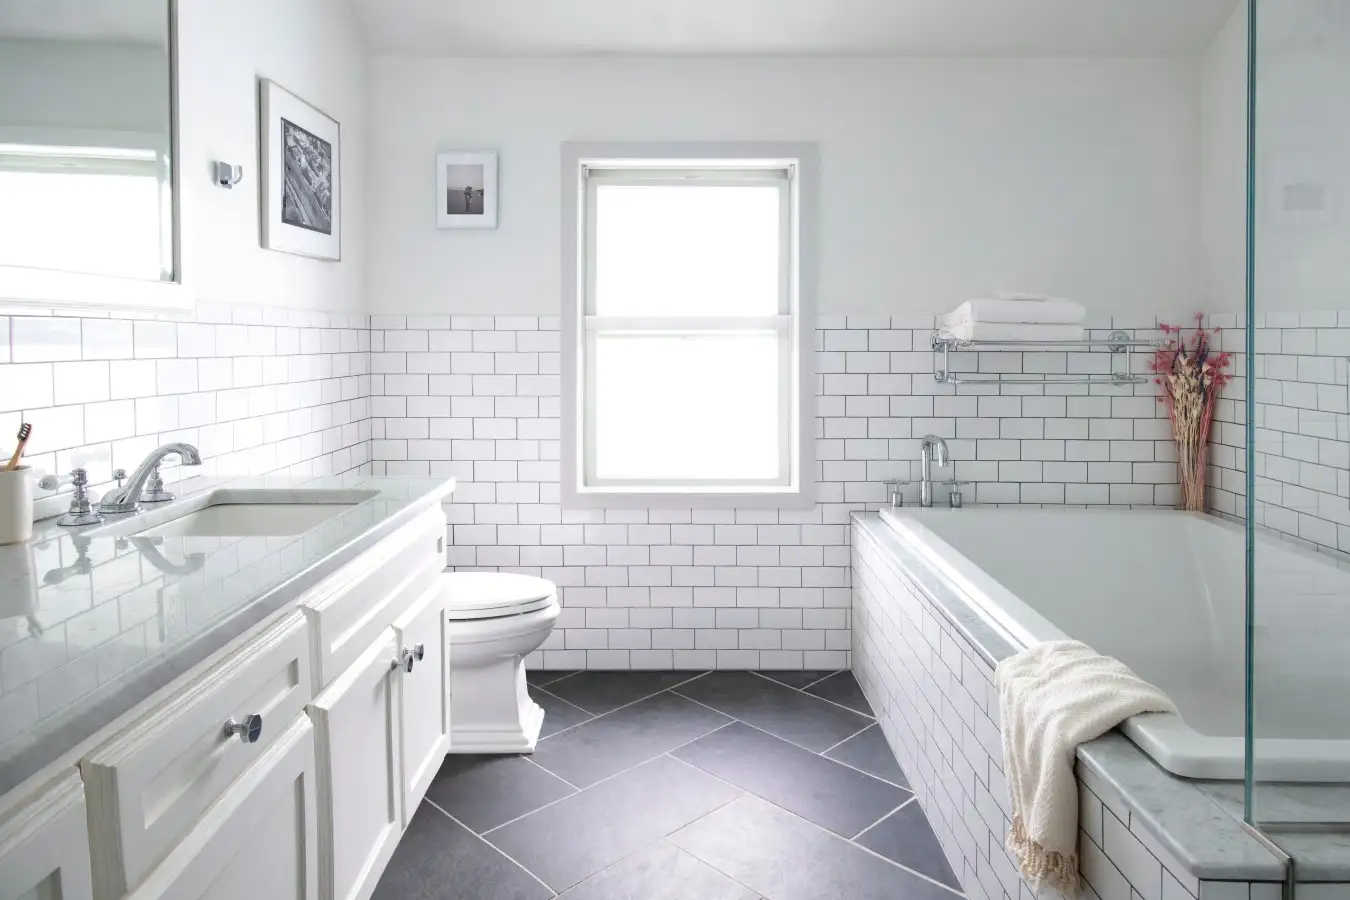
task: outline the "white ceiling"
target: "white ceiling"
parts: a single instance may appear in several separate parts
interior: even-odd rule
[[[168,0],[8,0],[0,0],[0,39],[30,39],[73,40],[162,45],[167,43],[168,21]]]
[[[353,0],[370,50],[378,53],[446,56],[715,54],[1070,56],[1129,56],[1201,53],[1235,8],[1238,0]]]

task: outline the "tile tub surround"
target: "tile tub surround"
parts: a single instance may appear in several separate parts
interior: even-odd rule
[[[23,420],[35,426],[26,461],[38,471],[66,473],[77,465],[88,469],[92,485],[107,485],[115,468],[131,471],[152,448],[169,441],[187,441],[201,449],[205,467],[180,474],[242,476],[275,473],[300,477],[330,475],[365,469],[369,461],[369,332],[367,315],[204,304],[185,318],[139,317],[124,312],[72,315],[66,312],[11,308],[0,314],[0,432],[6,447]],[[166,482],[180,477],[174,460],[164,468]]]
[[[7,605],[0,627],[0,794],[62,757],[176,677],[269,618],[295,604],[304,591],[418,515],[437,509],[453,489],[453,480],[381,478],[352,474],[304,479],[279,476],[209,483],[208,488],[337,489],[375,492],[373,496],[303,534],[283,537],[122,539],[98,533],[100,525],[76,533],[45,523],[33,543],[0,547],[0,596]],[[179,504],[188,501],[194,484],[186,481]]]
[[[375,316],[371,320],[372,463],[375,473],[456,476],[461,482],[452,511],[450,566],[525,571],[557,582],[564,607],[556,631],[529,663],[549,669],[739,668],[832,669],[850,665],[848,514],[885,501],[885,478],[917,479],[919,438],[930,431],[946,437],[955,465],[939,476],[971,480],[967,503],[1173,505],[1176,499],[1174,446],[1156,386],[1018,385],[953,387],[935,384],[930,339],[934,317],[820,316],[816,333],[818,505],[808,510],[564,510],[559,503],[560,336],[556,317]],[[952,355],[953,370],[1016,374],[1109,372],[1111,354],[1099,348],[1080,352],[965,352]],[[1148,337],[1157,323],[1099,320],[1091,323],[1095,337],[1120,327]],[[1220,419],[1238,429],[1239,414],[1226,401]],[[1135,371],[1146,372],[1147,352],[1134,354]],[[1240,432],[1223,425],[1224,437],[1241,443]]]
[[[1032,896],[1004,848],[1009,816],[992,663],[1014,649],[944,582],[907,551],[875,515],[859,515],[853,526],[854,604],[854,672],[877,714],[879,723],[969,896],[992,900]],[[1229,896],[1275,900],[1283,874],[1280,864],[1195,783],[1167,775],[1122,735],[1114,732],[1080,747],[1076,769],[1080,795],[1080,856],[1086,896],[1103,900],[1177,900]]]
[[[796,679],[802,673],[586,672],[530,674],[530,694],[551,710],[534,756],[448,756],[374,893],[376,900],[414,896],[459,900],[499,897],[577,900],[759,900],[953,900],[960,890],[935,838],[886,745],[850,672],[818,672]],[[805,736],[836,744],[819,753],[795,742]],[[550,720],[559,705],[576,714],[562,728]],[[843,700],[862,708],[842,708],[823,695]]]

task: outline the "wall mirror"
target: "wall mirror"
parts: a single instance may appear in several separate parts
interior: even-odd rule
[[[6,302],[114,307],[171,308],[190,305],[183,284],[181,213],[177,151],[175,5],[173,0],[0,0],[0,299]]]

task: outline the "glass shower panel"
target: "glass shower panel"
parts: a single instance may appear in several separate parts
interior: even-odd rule
[[[1248,335],[1249,416],[1248,443],[1248,768],[1243,800],[1245,817],[1293,858],[1298,882],[1350,882],[1350,415],[1350,88],[1350,0],[1253,0],[1250,66],[1251,93]]]

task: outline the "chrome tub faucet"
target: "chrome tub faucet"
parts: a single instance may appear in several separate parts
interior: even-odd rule
[[[931,469],[934,462],[940,467],[945,467],[949,460],[948,448],[943,438],[930,434],[921,439],[921,452],[920,507],[929,508],[933,506],[933,483],[931,475]]]

